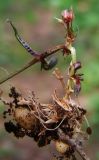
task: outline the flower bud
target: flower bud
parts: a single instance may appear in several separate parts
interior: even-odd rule
[[[72,9],[70,10],[66,10],[62,11],[61,16],[62,14],[62,18],[65,23],[69,23],[73,21],[74,17],[74,14]]]
[[[72,65],[74,65],[74,68],[75,72],[82,67],[81,64],[81,63],[82,62],[78,61]]]

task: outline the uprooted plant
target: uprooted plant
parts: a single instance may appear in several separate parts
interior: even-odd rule
[[[8,110],[5,111],[3,115],[6,120],[4,124],[7,132],[12,133],[18,138],[25,137],[23,136],[28,136],[34,139],[37,143],[39,147],[47,145],[52,141],[54,142],[57,150],[61,155],[61,156],[55,159],[60,159],[77,160],[76,152],[81,156],[83,160],[89,160],[83,149],[85,140],[88,140],[89,136],[91,133],[91,129],[89,126],[86,116],[86,109],[82,107],[74,97],[78,97],[79,93],[81,90],[81,81],[83,81],[83,74],[78,72],[82,66],[81,62],[76,60],[76,50],[72,45],[75,39],[76,35],[73,29],[72,23],[74,19],[74,14],[72,9],[68,10],[64,10],[62,13],[62,19],[55,18],[62,24],[63,24],[66,30],[66,37],[64,45],[59,45],[42,53],[41,54],[32,50],[29,46],[20,36],[17,31],[17,30],[10,20],[9,21],[15,33],[17,39],[29,53],[33,55],[34,59],[24,67],[18,71],[4,79],[0,81],[0,85],[1,84],[8,80],[32,65],[38,62],[41,62],[41,67],[46,70],[48,70],[54,67],[57,61],[53,56],[48,62],[47,57],[53,54],[60,50],[62,51],[63,55],[71,55],[71,60],[70,64],[68,68],[67,81],[65,82],[63,76],[61,72],[58,68],[55,68],[53,72],[54,76],[59,80],[62,86],[63,92],[63,96],[59,97],[56,89],[52,95],[52,102],[47,104],[40,103],[36,97],[34,92],[33,92],[25,97],[17,91],[16,87],[11,87],[10,90],[9,96],[11,100],[9,102],[4,99],[1,94],[0,100],[6,105],[8,106]],[[87,128],[85,131],[81,128],[84,121],[87,123]]]

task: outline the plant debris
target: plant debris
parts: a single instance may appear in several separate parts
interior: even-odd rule
[[[6,131],[9,133],[13,133],[17,138],[21,138],[25,136],[28,136],[34,139],[37,143],[39,147],[45,146],[49,144],[50,144],[51,141],[54,141],[57,151],[65,157],[65,158],[72,159],[75,157],[75,151],[77,150],[76,146],[82,150],[83,146],[84,141],[88,140],[88,136],[87,132],[82,130],[82,124],[84,120],[84,117],[87,111],[83,108],[69,96],[67,96],[67,92],[64,93],[66,94],[62,97],[58,97],[56,89],[52,95],[52,103],[47,104],[43,104],[39,103],[35,96],[34,92],[32,92],[29,96],[24,98],[21,93],[18,92],[15,87],[11,87],[10,90],[9,96],[11,100],[10,102],[4,100],[2,97],[0,98],[3,103],[8,106],[8,110],[4,112],[5,123],[4,123]],[[54,74],[59,81],[60,79],[61,84],[65,86],[65,82],[63,82],[63,77],[60,72],[58,68],[54,70]],[[69,137],[67,138],[69,139],[64,142],[62,135],[62,133],[65,137]],[[71,146],[71,139],[73,144]],[[63,88],[65,91],[66,86],[65,88]]]

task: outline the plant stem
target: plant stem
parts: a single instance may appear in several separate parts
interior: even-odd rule
[[[14,77],[20,73],[27,69],[33,65],[39,62],[41,62],[41,58],[35,58],[33,59],[29,62],[23,67],[17,71],[9,75],[5,78],[1,80],[0,79],[0,84],[2,84],[8,80]],[[40,54],[42,58],[45,58],[51,55],[64,48],[64,45],[59,45],[55,47],[44,52]]]

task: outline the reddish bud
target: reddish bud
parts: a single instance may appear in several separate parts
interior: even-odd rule
[[[77,62],[73,64],[74,66],[75,72],[82,67],[81,64],[81,62],[77,61],[79,62]]]
[[[62,14],[62,18],[65,23],[69,23],[72,22],[73,18],[74,20],[74,14],[72,9],[70,10],[66,10],[62,11],[61,16]]]

